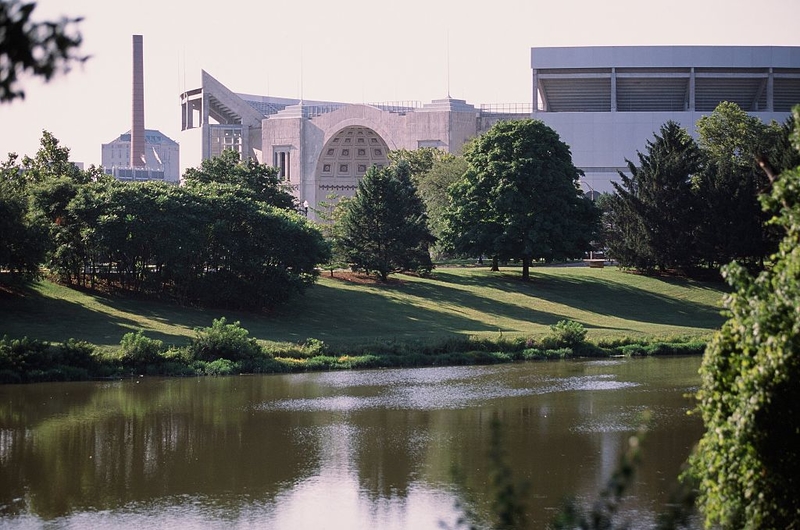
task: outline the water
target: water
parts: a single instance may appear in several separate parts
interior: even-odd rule
[[[663,509],[680,467],[703,430],[699,419],[686,414],[693,404],[685,395],[697,389],[699,357],[527,363],[486,367],[457,367],[191,379],[140,379],[130,381],[0,386],[0,528],[224,528],[435,529],[443,523],[453,528],[461,511],[457,504],[471,508],[482,527],[490,512],[488,454],[492,417],[501,419],[508,458],[516,478],[530,485],[526,501],[530,528],[544,528],[567,495],[587,503],[606,481],[645,409],[653,414],[642,464],[622,514],[638,528],[650,527],[655,512]]]

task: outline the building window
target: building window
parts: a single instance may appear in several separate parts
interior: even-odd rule
[[[289,145],[284,147],[273,147],[273,166],[278,169],[278,177],[283,180],[290,180],[290,169],[291,165],[290,158],[290,149]]]

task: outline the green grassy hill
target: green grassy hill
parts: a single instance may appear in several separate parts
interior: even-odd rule
[[[104,349],[116,347],[126,332],[142,329],[148,337],[177,345],[185,344],[195,327],[208,326],[214,318],[225,316],[229,322],[238,320],[257,339],[269,342],[297,342],[313,337],[332,345],[361,344],[378,340],[429,340],[456,334],[491,338],[543,334],[558,320],[575,320],[589,329],[589,339],[618,336],[640,337],[707,336],[722,324],[720,309],[723,286],[681,279],[644,277],[610,268],[596,269],[579,266],[533,268],[531,283],[521,282],[518,269],[509,268],[493,274],[484,268],[440,268],[428,279],[396,274],[389,284],[360,283],[329,278],[325,272],[316,286],[275,314],[240,313],[216,309],[199,309],[83,292],[40,280],[22,295],[0,291],[0,334],[58,342],[71,338],[88,341]]]

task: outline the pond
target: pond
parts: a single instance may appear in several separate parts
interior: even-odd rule
[[[453,528],[464,508],[475,514],[477,527],[485,527],[491,507],[489,452],[493,418],[499,419],[507,460],[517,480],[528,484],[525,502],[530,528],[544,528],[568,495],[585,504],[592,500],[616,467],[620,455],[647,410],[651,418],[640,467],[621,516],[646,529],[667,502],[681,466],[703,431],[700,418],[686,414],[694,405],[686,395],[697,390],[700,357],[535,362],[501,365],[181,379],[142,378],[122,381],[0,386],[0,528],[243,528],[418,529]]]

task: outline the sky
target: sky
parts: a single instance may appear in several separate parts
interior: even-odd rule
[[[415,0],[381,1],[349,0],[246,0],[217,2],[172,0],[39,0],[32,17],[38,21],[81,16],[82,51],[90,60],[47,83],[23,76],[26,99],[0,105],[0,160],[10,152],[34,156],[44,129],[54,134],[71,152],[71,160],[99,166],[102,146],[131,128],[132,34],[143,34],[145,89],[145,126],[158,130],[180,143],[180,92],[198,87],[201,68],[235,92],[341,102],[429,101],[449,95],[475,104],[532,102],[530,48],[544,46],[635,45],[800,45],[800,0],[672,0],[664,3],[645,0],[490,0]]]

